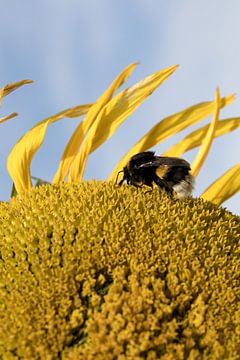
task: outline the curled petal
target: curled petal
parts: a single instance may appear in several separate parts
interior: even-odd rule
[[[76,155],[77,154],[85,136],[92,125],[96,119],[99,112],[107,103],[112,97],[114,93],[127,79],[130,75],[137,64],[130,64],[120,73],[109,87],[100,97],[88,112],[85,118],[78,126],[74,132],[66,147],[64,151],[57,171],[53,179],[53,183],[58,183],[63,182],[65,178],[70,167]]]
[[[197,104],[187,108],[182,111],[175,114],[167,117],[162,120],[157,124],[133,146],[130,150],[117,165],[112,173],[109,178],[109,180],[113,180],[116,178],[117,174],[127,163],[131,157],[135,154],[149,149],[173,135],[174,135],[189,126],[197,123],[210,115],[214,112],[215,106],[215,101],[210,101]],[[221,99],[220,104],[221,108],[226,106],[232,102],[235,98],[234,94]]]
[[[182,140],[178,143],[174,145],[162,154],[162,156],[166,156],[179,157],[186,152],[196,147],[200,146],[208,131],[210,124],[208,124],[194,131],[188,135]],[[240,118],[238,117],[236,118],[231,118],[222,120],[217,122],[216,129],[214,134],[214,138],[221,136],[230,132],[240,127]]]
[[[79,153],[78,153],[73,162],[69,172],[69,182],[81,181],[88,155],[101,145],[105,141],[112,136],[112,135],[125,119],[134,112],[143,101],[175,71],[178,65],[156,72],[144,79],[133,86],[122,91],[104,106],[98,114],[97,118],[93,125],[90,129],[84,141]]]
[[[48,125],[61,119],[65,117],[77,117],[82,115],[86,113],[90,108],[92,104],[87,104],[68,109],[47,118],[39,123],[35,126],[28,132],[16,143],[8,157],[7,164],[7,168],[10,175],[14,183],[16,189],[18,193],[31,189],[32,185],[31,181],[30,170],[31,161],[34,155],[37,151],[43,142],[46,131]]]
[[[214,138],[214,134],[217,126],[220,110],[220,97],[219,90],[217,87],[216,91],[215,106],[213,118],[206,134],[203,141],[198,153],[191,166],[193,176],[197,176],[207,156]]]

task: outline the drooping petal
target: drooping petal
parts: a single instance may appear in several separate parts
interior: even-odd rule
[[[15,113],[11,113],[10,115],[0,118],[0,123],[2,123],[8,120],[17,116],[19,114]]]
[[[30,167],[32,158],[43,142],[46,131],[48,125],[61,119],[65,117],[69,117],[71,118],[78,117],[86,113],[90,108],[92,104],[87,104],[74,107],[60,112],[52,116],[47,118],[39,123],[35,126],[28,132],[16,143],[8,157],[7,164],[8,171],[15,185],[15,187],[18,193],[28,190],[32,187],[30,173]]]
[[[204,200],[207,200],[212,202],[217,205],[220,205],[240,190],[240,163],[239,163],[230,169],[219,178],[204,191],[201,196]]]
[[[180,157],[186,152],[196,147],[200,146],[208,131],[210,124],[208,124],[194,131],[188,135],[182,140],[178,143],[174,145],[162,154],[162,156],[167,156]],[[230,132],[240,127],[240,117],[236,118],[231,118],[218,121],[214,135],[214,138],[221,136]]]
[[[151,75],[131,87],[124,90],[103,107],[103,108],[99,113],[95,122],[89,131],[78,154],[75,158],[70,169],[68,181],[70,182],[81,181],[88,155],[92,152],[111,136],[125,119],[136,110],[139,105],[162,83],[175,71],[178,66],[178,64],[169,68],[162,70]]]
[[[19,87],[26,84],[32,83],[32,80],[23,80],[21,81],[5,85],[3,88],[0,88],[0,105],[1,107],[3,97],[7,95]],[[10,119],[18,115],[18,114],[14,112],[14,113],[11,114],[7,116],[0,118],[0,123],[1,123]]]
[[[5,85],[2,89],[3,89],[3,96],[6,96],[7,95],[19,87],[24,86],[22,85],[28,84],[33,82],[32,80],[26,79],[28,80],[23,80],[9,84]]]
[[[220,110],[220,97],[219,90],[217,87],[215,97],[215,107],[212,121],[211,122],[207,132],[205,138],[204,138],[198,153],[191,165],[192,172],[193,176],[197,176],[207,156],[211,146],[213,140],[216,127],[218,122]]]
[[[0,105],[1,107],[2,99],[2,98],[10,93],[19,87],[24,85],[27,84],[32,83],[32,80],[23,80],[21,81],[5,85],[3,88],[0,88]],[[13,113],[7,116],[0,118],[0,123],[1,123],[10,119],[18,115],[16,112]]]
[[[207,117],[213,113],[215,108],[215,101],[210,101],[197,104],[187,108],[182,111],[170,116],[165,118],[157,124],[133,146],[127,154],[119,162],[110,176],[107,180],[114,180],[120,170],[122,170],[125,165],[134,154],[147,150],[156,145],[162,141],[179,132],[189,126],[195,124],[200,121]],[[235,95],[230,95],[221,99],[220,106],[222,108],[228,105],[235,99]]]
[[[87,114],[85,118],[78,126],[74,132],[66,147],[64,151],[57,171],[53,179],[53,183],[59,183],[64,180],[66,176],[70,166],[80,147],[87,132],[92,125],[96,119],[99,112],[104,106],[112,97],[114,93],[127,79],[131,74],[137,64],[130,64],[120,73],[112,83],[108,89],[102,94],[96,102],[91,108]]]

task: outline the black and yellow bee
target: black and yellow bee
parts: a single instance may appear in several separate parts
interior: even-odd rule
[[[171,196],[175,194],[180,200],[191,195],[194,185],[194,178],[191,174],[191,168],[189,163],[185,160],[180,158],[156,156],[154,152],[150,151],[146,151],[137,154],[132,157],[122,171],[124,174],[123,178],[119,183],[120,186],[125,180],[127,184],[139,187],[146,185],[152,188],[154,184],[163,189]]]

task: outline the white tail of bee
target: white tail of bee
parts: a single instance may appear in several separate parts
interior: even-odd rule
[[[187,197],[190,197],[194,188],[195,179],[194,178],[191,174],[187,174],[189,175],[186,175],[185,179],[183,180],[179,183],[173,186],[173,190],[174,190],[178,199],[183,199]]]

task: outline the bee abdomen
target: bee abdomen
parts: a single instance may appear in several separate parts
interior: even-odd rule
[[[189,174],[185,176],[185,178],[175,185],[174,184],[173,189],[179,199],[183,199],[187,197],[191,196],[194,186],[195,181],[194,177],[190,174]]]

